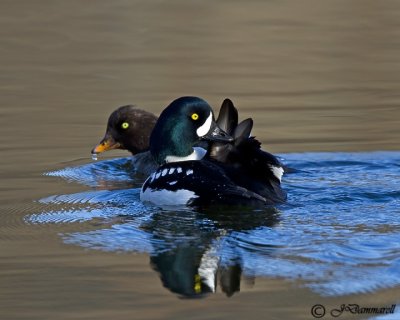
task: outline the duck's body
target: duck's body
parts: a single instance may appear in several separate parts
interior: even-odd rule
[[[162,206],[193,206],[216,205],[220,204],[229,205],[238,205],[242,204],[251,205],[262,205],[267,204],[267,199],[249,190],[238,185],[226,175],[223,169],[217,164],[207,160],[192,160],[190,161],[167,163],[159,167],[146,181],[142,187],[140,197],[142,201],[149,202]]]
[[[252,121],[245,121],[237,126],[237,112],[235,121],[226,121],[233,113],[220,111],[223,115],[220,123],[228,131],[233,131],[233,138],[223,132],[214,121],[211,108],[204,100],[194,97],[182,97],[172,102],[163,112],[157,122],[150,139],[150,150],[153,157],[160,166],[144,183],[141,193],[141,200],[159,205],[193,205],[197,206],[215,204],[269,205],[285,201],[286,195],[279,185],[283,171],[279,161],[272,155],[261,151],[259,142],[249,137],[252,126]],[[210,148],[204,159],[196,155],[196,146],[200,140],[212,140]]]

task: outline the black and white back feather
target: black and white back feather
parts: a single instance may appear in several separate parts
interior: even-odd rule
[[[141,195],[141,200],[160,204],[161,205],[191,205],[196,206],[200,205],[225,204],[237,204],[260,205],[272,204],[265,198],[260,195],[241,186],[236,185],[224,172],[218,165],[209,161],[203,160],[201,161],[189,161],[173,163],[168,163],[161,166],[146,180],[142,188]]]

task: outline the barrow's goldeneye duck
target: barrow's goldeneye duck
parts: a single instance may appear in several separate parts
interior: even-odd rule
[[[240,176],[245,172],[241,169],[235,171],[233,167],[228,166],[226,171],[224,165],[216,161],[205,159],[206,150],[196,147],[197,143],[203,139],[214,142],[229,143],[234,142],[233,138],[226,133],[216,124],[211,107],[204,100],[194,97],[182,97],[172,102],[161,114],[152,133],[150,140],[150,151],[156,161],[160,166],[146,181],[142,187],[140,196],[141,200],[163,206],[174,205],[190,205],[229,204],[262,205],[275,203],[271,199],[266,198],[254,191],[235,183],[232,177],[236,175]],[[238,177],[238,181],[245,180],[249,177]],[[238,130],[241,139],[243,130]]]
[[[122,106],[112,112],[108,120],[106,132],[104,137],[97,146],[92,149],[92,154],[96,154],[113,149],[125,149],[129,151],[134,155],[148,150],[149,146],[149,138],[152,131],[157,120],[157,116],[144,110],[136,108],[132,105],[125,105],[127,106]]]
[[[131,105],[126,105],[118,108],[111,113],[108,120],[106,132],[104,137],[97,146],[93,148],[91,152],[94,159],[98,158],[96,154],[115,149],[129,150],[134,156],[132,160],[136,171],[147,175],[154,171],[157,167],[150,153],[148,152],[150,135],[157,120],[157,116],[151,113]]]

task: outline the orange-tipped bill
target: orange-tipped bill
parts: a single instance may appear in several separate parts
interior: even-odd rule
[[[92,149],[91,153],[94,154],[98,154],[109,150],[121,148],[121,147],[120,143],[116,142],[112,137],[106,134],[106,135],[96,147]]]

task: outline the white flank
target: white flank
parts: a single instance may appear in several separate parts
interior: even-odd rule
[[[195,160],[201,160],[205,155],[207,151],[207,150],[204,149],[200,147],[193,147],[193,151],[190,155],[183,157],[174,156],[170,155],[165,158],[167,159],[165,159],[167,163],[176,162],[186,161]]]
[[[174,191],[164,190],[158,190],[156,191],[148,188],[143,192],[141,189],[140,198],[141,202],[150,202],[156,205],[174,206],[185,205],[192,199],[199,197],[192,191],[182,189]]]
[[[197,135],[200,137],[202,137],[208,133],[211,127],[212,121],[212,112],[210,112],[210,114],[202,126],[199,127],[196,131]]]
[[[272,171],[273,175],[281,181],[282,175],[283,177],[284,169],[282,167],[278,167],[270,165],[271,166],[269,166]]]
[[[173,173],[175,170],[175,168],[170,168],[168,173],[169,175]]]
[[[161,174],[161,176],[164,176],[168,173],[168,169],[164,169]]]
[[[178,173],[181,173],[182,172],[182,168],[180,167],[178,167],[177,170]]]

